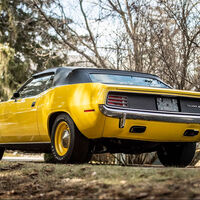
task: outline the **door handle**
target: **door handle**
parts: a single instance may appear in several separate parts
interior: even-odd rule
[[[34,107],[36,103],[37,102],[33,102],[31,106],[32,107]]]

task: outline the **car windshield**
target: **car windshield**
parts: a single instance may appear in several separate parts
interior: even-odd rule
[[[92,73],[91,72],[90,77],[93,83],[94,82],[98,82],[107,84],[111,84],[128,85],[142,86],[149,87],[167,88],[171,88],[169,86],[158,80],[153,78],[130,76],[132,75],[122,75],[108,74],[104,74]]]

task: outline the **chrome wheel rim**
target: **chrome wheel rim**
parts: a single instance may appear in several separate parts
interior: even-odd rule
[[[62,144],[64,148],[69,148],[70,138],[70,134],[68,130],[67,129],[63,131],[62,138]]]

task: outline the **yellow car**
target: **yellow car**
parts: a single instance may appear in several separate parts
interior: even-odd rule
[[[48,70],[35,74],[16,92],[10,100],[0,103],[0,158],[2,158],[5,149],[20,150],[32,152],[42,152],[51,153],[55,162],[66,163],[83,163],[89,161],[92,154],[108,152],[113,153],[137,154],[141,153],[157,151],[158,156],[162,164],[166,166],[178,166],[183,167],[189,165],[194,155],[196,147],[196,142],[200,141],[200,93],[173,89],[162,81],[157,76],[149,74],[126,71],[101,69],[70,67],[61,67]]]

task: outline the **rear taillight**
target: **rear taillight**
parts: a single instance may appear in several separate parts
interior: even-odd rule
[[[128,105],[128,101],[126,96],[116,95],[110,95],[112,94],[108,95],[107,100],[107,105],[114,106],[127,107]]]

